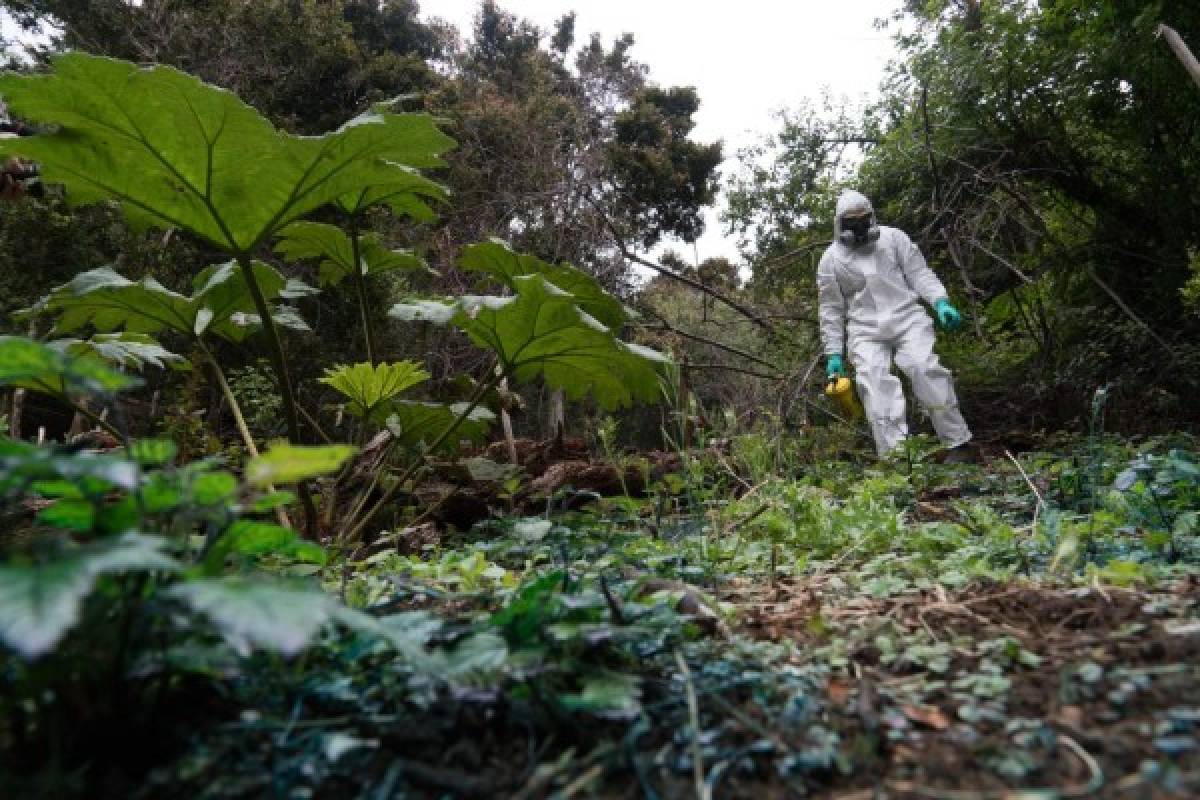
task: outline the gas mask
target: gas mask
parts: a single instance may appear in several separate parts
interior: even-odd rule
[[[879,236],[879,228],[874,223],[873,216],[869,214],[851,216],[849,215],[842,217],[840,225],[841,232],[839,238],[842,243],[851,246],[859,246],[877,240]]]

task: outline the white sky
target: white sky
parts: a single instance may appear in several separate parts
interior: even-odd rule
[[[726,160],[721,174],[733,174],[737,150],[776,128],[773,111],[799,105],[805,98],[819,99],[824,89],[856,101],[875,96],[885,65],[894,54],[890,30],[875,30],[874,20],[887,17],[900,6],[900,0],[739,0],[718,3],[701,0],[498,0],[498,5],[552,32],[554,22],[566,13],[576,11],[576,42],[585,43],[592,32],[599,32],[607,45],[620,33],[631,32],[636,38],[632,56],[649,67],[651,80],[661,85],[691,85],[697,88],[701,103],[693,138],[699,141],[724,140]],[[468,39],[480,0],[422,0],[422,17],[439,17],[453,23]],[[734,237],[725,237],[715,212],[709,212],[705,234],[696,245],[700,260],[718,255],[738,260]],[[678,242],[674,247],[690,260],[692,249]]]

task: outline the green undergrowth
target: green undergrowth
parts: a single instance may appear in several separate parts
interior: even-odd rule
[[[319,547],[276,520],[295,498],[286,487],[336,473],[354,448],[275,445],[237,471],[218,458],[183,463],[170,440],[134,440],[109,451],[0,439],[0,489],[9,526],[0,571],[0,786],[7,797],[338,797],[546,796],[589,788],[601,796],[756,796],[776,790],[802,794],[878,781],[939,781],[938,758],[954,758],[977,787],[1045,787],[1080,777],[1060,772],[1089,725],[1122,737],[1125,761],[1089,769],[1088,788],[1107,768],[1127,784],[1189,788],[1200,743],[1194,575],[1199,564],[1200,457],[1190,437],[1132,442],[1097,432],[1021,454],[993,453],[983,465],[943,465],[931,443],[916,438],[895,459],[863,468],[748,434],[733,440],[727,456],[710,447],[637,497],[600,498],[568,488],[546,499],[541,515],[504,515],[401,554],[419,529],[388,531],[386,549]],[[22,339],[6,339],[0,379],[21,386],[57,381],[63,392],[112,393],[136,381],[92,358]],[[1075,715],[1070,725],[1048,716],[1050,706]]]
[[[1100,442],[1067,442],[1060,450],[1026,453],[980,465],[940,465],[920,454],[865,469],[845,463],[825,462],[802,466],[795,477],[770,476],[737,495],[714,467],[715,484],[689,487],[686,478],[675,474],[660,482],[647,499],[605,498],[588,510],[529,518],[499,518],[478,527],[456,547],[431,547],[412,557],[384,551],[366,560],[349,586],[353,597],[377,599],[388,592],[385,576],[399,573],[441,589],[506,596],[528,576],[549,569],[565,569],[596,577],[650,575],[718,589],[726,582],[841,575],[855,588],[875,597],[939,585],[958,589],[973,581],[1024,577],[1068,582],[1095,580],[1125,585],[1167,579],[1189,572],[1200,557],[1197,547],[1200,469],[1194,442],[1188,436],[1131,443],[1112,436]]]
[[[645,498],[602,499],[584,510],[499,518],[411,556],[384,549],[352,563],[288,547],[283,533],[261,521],[244,540],[228,534],[210,543],[161,535],[83,545],[60,539],[57,565],[84,565],[68,601],[80,603],[58,642],[24,640],[11,600],[3,611],[5,640],[37,658],[4,655],[7,707],[4,742],[13,788],[68,795],[158,796],[185,790],[201,797],[414,796],[508,794],[533,785],[549,793],[577,781],[653,797],[692,791],[698,758],[707,792],[777,783],[804,792],[872,770],[879,736],[902,742],[914,723],[895,709],[949,697],[961,726],[1003,730],[1010,746],[978,756],[994,777],[1022,786],[1055,756],[1042,720],[1013,717],[1006,702],[1015,680],[1045,659],[1014,637],[960,634],[946,640],[881,619],[853,626],[839,621],[837,608],[987,586],[1036,585],[1074,592],[1092,586],[1138,586],[1150,591],[1196,569],[1200,473],[1191,440],[1131,442],[1095,438],[980,466],[938,466],[918,444],[903,458],[867,470],[829,461],[728,492],[730,477],[715,463],[663,481]],[[90,464],[110,502],[120,464],[142,472],[139,503],[151,527],[173,519],[184,497],[218,490],[236,498],[249,517],[273,507],[216,465],[173,469],[170,447],[148,443],[133,462],[116,457]],[[791,642],[749,635],[745,592],[770,592],[773,586],[821,585],[824,611],[808,614]],[[904,683],[881,690],[882,729],[848,731],[827,691],[832,681],[847,680],[865,647],[879,668],[906,676]],[[141,736],[153,731],[156,747],[119,757],[79,735],[107,727],[133,701]],[[1068,693],[1096,693],[1110,676],[1115,690],[1147,680],[1135,667],[1064,665]],[[66,486],[38,473],[37,492],[64,497],[42,520],[82,532],[91,523]],[[8,565],[7,572],[32,580],[34,565]],[[301,475],[267,472],[257,482],[296,480]],[[9,469],[33,451],[9,448]],[[101,674],[80,669],[87,652]],[[76,731],[63,731],[68,717],[83,720]],[[1165,752],[1160,777],[1175,774]],[[136,513],[120,501],[102,508]]]

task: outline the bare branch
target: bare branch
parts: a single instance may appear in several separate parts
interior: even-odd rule
[[[1086,271],[1090,279],[1109,296],[1120,309],[1136,324],[1154,339],[1170,356],[1172,361],[1176,361],[1177,355],[1168,343],[1134,312],[1114,290],[1101,280],[1090,266]]]
[[[805,253],[811,250],[828,246],[829,242],[824,240],[820,240],[806,244],[784,253],[767,259],[761,262],[761,266],[764,266],[788,260],[794,257]]]
[[[754,362],[769,368],[774,368],[774,364],[753,354],[729,345],[724,344],[704,336],[679,329],[668,322],[659,315],[653,314],[661,321],[661,328],[650,328],[646,326],[641,326],[646,330],[653,330],[666,331],[677,335],[683,338],[699,342],[716,348],[723,351]]]
[[[687,363],[687,370],[715,370],[735,372],[763,379],[775,381],[781,380],[783,378],[776,374],[769,374],[732,365],[719,364],[713,363],[701,364]]]
[[[877,137],[859,136],[846,136],[840,137],[823,138],[821,141],[828,144],[877,144],[881,142],[881,139]]]
[[[1000,256],[987,247],[977,239],[973,239],[970,244],[1007,268],[1020,278],[1026,284],[1031,285],[1035,282],[1010,261]]]
[[[1156,35],[1165,39],[1168,45],[1196,83],[1200,88],[1200,63],[1180,35],[1173,28],[1161,23],[1156,30]]]
[[[630,251],[615,225],[604,210],[589,196],[588,201],[595,209],[609,231],[613,242],[622,256],[628,260],[654,270],[660,274],[678,281],[723,303],[747,318],[772,335],[776,334],[776,328],[747,307],[707,284],[675,271],[665,266],[642,257]]]

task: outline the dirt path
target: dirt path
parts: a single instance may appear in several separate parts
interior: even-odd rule
[[[1195,737],[1200,721],[1200,623],[1195,619],[1200,587],[1193,578],[1152,592],[1110,587],[1066,589],[1028,583],[980,586],[961,592],[924,592],[876,601],[859,595],[845,601],[833,577],[767,587],[747,585],[727,595],[744,609],[741,629],[754,638],[795,643],[798,661],[824,660],[832,666],[826,688],[827,723],[860,757],[852,775],[833,777],[824,797],[871,798],[880,787],[891,797],[968,798],[1018,798],[1012,785],[1050,790],[1046,797],[1193,797],[1200,789],[1200,758]]]

